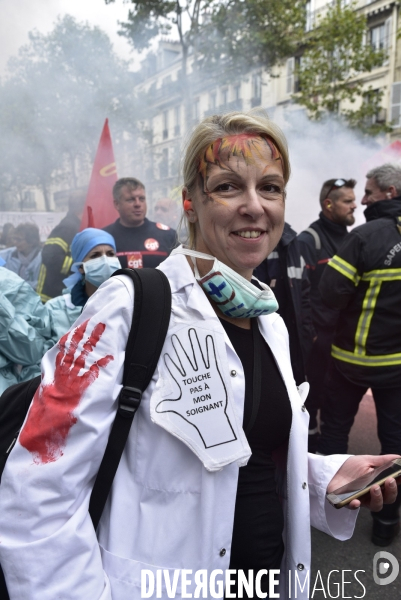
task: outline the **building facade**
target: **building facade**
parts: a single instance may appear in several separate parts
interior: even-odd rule
[[[137,94],[148,104],[149,116],[144,127],[145,137],[140,152],[143,163],[139,171],[147,186],[150,204],[165,196],[179,197],[178,188],[180,184],[180,159],[186,136],[196,122],[208,115],[233,110],[248,110],[254,107],[263,107],[272,117],[277,108],[284,110],[304,110],[296,104],[297,82],[295,72],[296,57],[292,57],[274,69],[272,75],[262,68],[253,70],[235,81],[219,84],[216,80],[193,70],[193,57],[189,57],[187,63],[186,85],[190,88],[190,99],[183,90],[183,67],[180,43],[161,40],[156,56],[152,57],[151,62],[144,61],[142,72],[142,80],[136,87]],[[401,137],[401,42],[398,38],[399,18],[399,2],[395,0],[359,0],[355,9],[367,18],[366,42],[386,51],[387,58],[381,66],[368,73],[359,75],[365,87],[383,91],[382,108],[372,119],[392,125],[389,141]],[[325,0],[307,0],[306,34],[317,25],[320,17],[324,15],[332,1]],[[348,4],[348,0],[343,0],[343,4]]]

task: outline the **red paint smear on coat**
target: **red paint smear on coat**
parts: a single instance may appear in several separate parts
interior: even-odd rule
[[[99,376],[100,369],[106,367],[110,361],[114,360],[114,356],[108,355],[94,362],[89,369],[85,370],[85,364],[87,357],[91,354],[104,333],[106,325],[102,323],[97,324],[88,338],[83,344],[81,353],[75,359],[75,353],[84,336],[89,319],[75,329],[67,346],[68,334],[64,335],[58,343],[59,351],[56,357],[56,365],[53,382],[49,384],[41,384],[36,393],[26,422],[19,438],[20,444],[33,454],[35,464],[42,464],[56,461],[63,453],[69,431],[78,419],[72,414],[79,404],[83,394],[88,388]]]

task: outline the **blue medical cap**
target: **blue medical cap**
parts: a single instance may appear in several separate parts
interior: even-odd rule
[[[82,262],[86,255],[96,246],[102,244],[106,244],[112,246],[116,252],[116,248],[115,241],[112,235],[105,231],[94,228],[87,228],[75,235],[71,244],[71,252],[73,263]]]
[[[79,267],[86,255],[96,246],[102,244],[106,244],[112,246],[116,252],[116,248],[115,241],[112,235],[102,230],[94,228],[87,228],[75,235],[71,244],[71,252],[73,263],[71,270],[73,274],[63,280],[63,282],[69,290],[79,281],[83,279],[83,275],[78,271]]]

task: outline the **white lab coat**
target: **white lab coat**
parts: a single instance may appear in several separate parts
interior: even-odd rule
[[[38,464],[37,456],[17,442],[4,471],[0,489],[0,557],[12,600],[135,600],[141,597],[141,569],[154,569],[226,570],[229,565],[238,471],[237,463],[232,463],[217,472],[208,472],[192,451],[178,439],[151,421],[149,403],[158,376],[156,371],[136,417],[96,537],[88,511],[90,493],[107,441],[121,384],[125,347],[133,310],[133,285],[129,278],[120,276],[106,281],[89,300],[75,326],[90,318],[85,336],[78,346],[75,359],[96,323],[104,323],[106,327],[95,348],[88,355],[80,376],[97,360],[107,355],[114,356],[83,394],[73,414],[76,419],[53,461]],[[342,540],[352,536],[356,514],[351,511],[337,511],[324,500],[327,484],[347,457],[342,455],[323,457],[307,454],[308,416],[292,376],[287,333],[282,320],[276,313],[259,319],[260,330],[271,348],[288,390],[293,412],[289,444],[276,453],[279,492],[284,504],[285,526],[284,537],[285,549],[280,578],[281,599],[287,598],[288,570],[303,584],[310,567],[310,524]],[[182,322],[193,326],[205,319],[214,319],[216,330],[224,330],[194,277],[185,257],[179,255],[168,258],[160,267],[168,276],[172,290],[172,314],[170,328]],[[243,368],[227,336],[226,347],[229,370],[237,373],[230,378],[237,415],[242,419],[244,396]],[[42,364],[45,385],[53,381],[57,353],[61,350],[56,346],[45,355]],[[308,598],[306,585],[302,593],[298,587],[298,598]],[[169,597],[163,585],[163,598]],[[179,585],[176,597],[182,597]]]

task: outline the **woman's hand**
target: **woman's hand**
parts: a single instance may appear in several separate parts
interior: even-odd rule
[[[367,455],[355,456],[348,458],[335,475],[330,482],[327,488],[327,492],[330,493],[352,481],[358,478],[369,474],[373,469],[393,460],[401,456],[392,454],[380,456]],[[384,486],[374,485],[368,493],[358,499],[353,500],[345,506],[350,509],[356,509],[363,506],[374,512],[378,512],[383,508],[383,504],[390,504],[394,502],[397,496],[397,482],[401,484],[401,478],[395,479],[391,477],[385,481]]]

